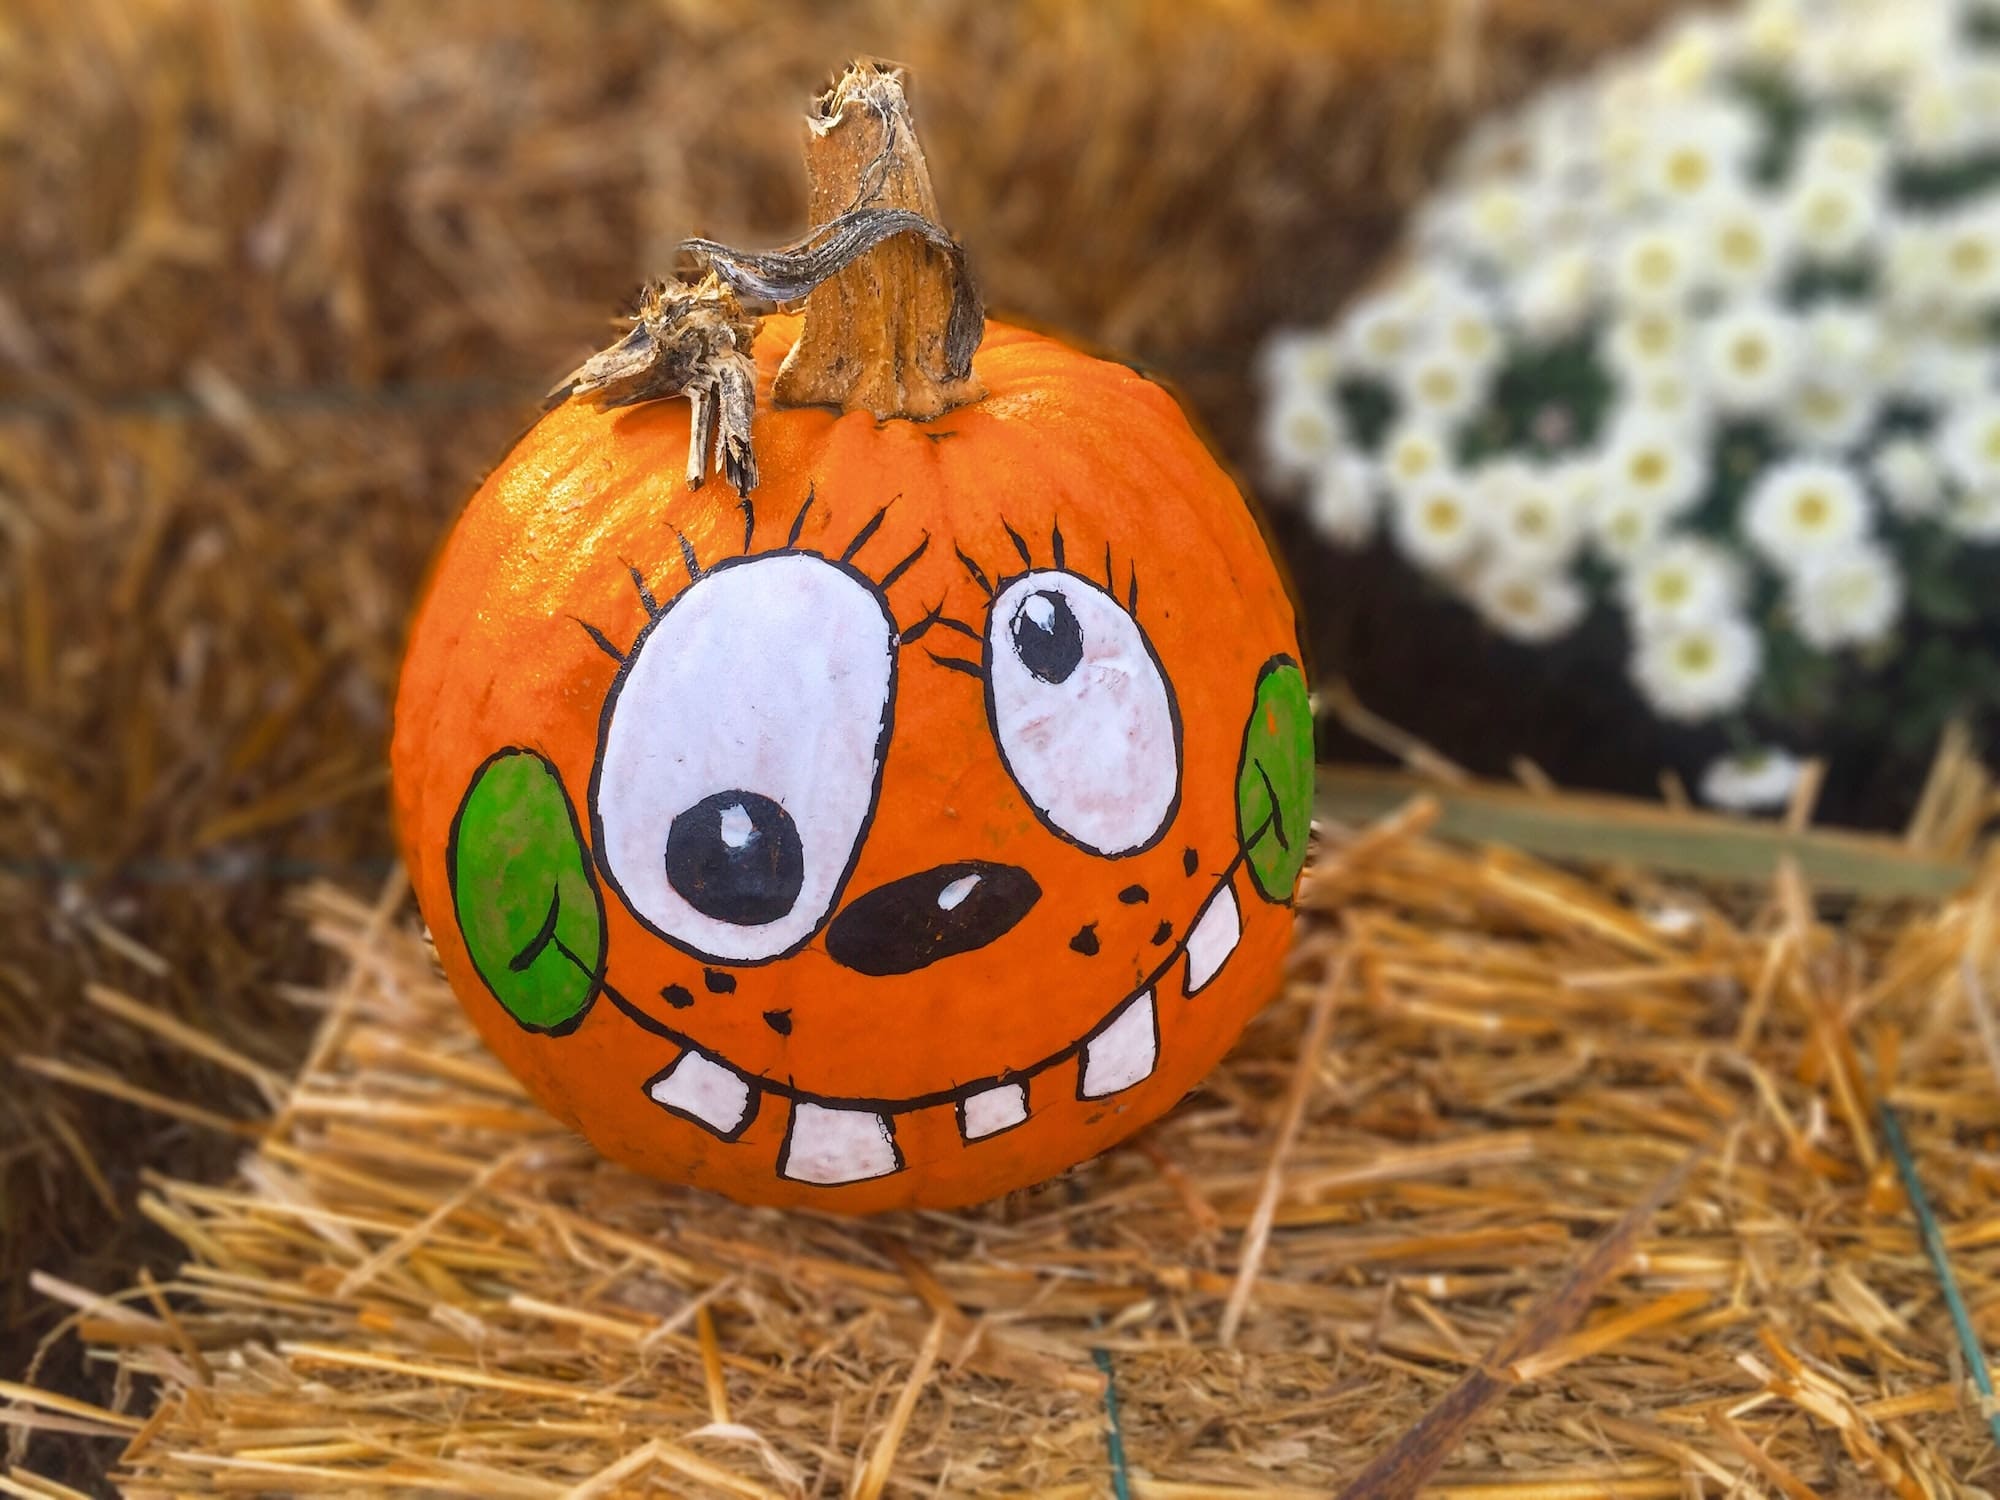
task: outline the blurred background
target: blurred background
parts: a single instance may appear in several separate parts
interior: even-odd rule
[[[1274,327],[1326,322],[1381,273],[1403,223],[1470,121],[1643,36],[1670,7],[1661,0],[1232,0],[704,5],[691,0],[437,0],[420,6],[329,0],[12,0],[0,25],[0,960],[0,1041],[11,1061],[0,1097],[0,1377],[19,1375],[51,1321],[25,1283],[32,1267],[108,1288],[165,1247],[130,1210],[148,1169],[226,1171],[235,1142],[60,1081],[65,1067],[233,1110],[253,1103],[244,1080],[219,1070],[189,1082],[185,1059],[103,1019],[120,994],[166,1010],[280,1070],[297,1061],[315,1017],[292,1000],[318,974],[286,897],[302,877],[328,876],[370,894],[392,876],[383,755],[402,630],[429,553],[483,472],[534,417],[547,386],[599,342],[684,235],[775,245],[804,228],[803,103],[853,54],[905,62],[946,221],[969,247],[991,308],[1138,360],[1173,381],[1252,488],[1260,487],[1258,351]],[[1410,578],[1318,540],[1295,508],[1273,507],[1273,525],[1302,584],[1313,651],[1373,708],[1486,773],[1525,753],[1566,783],[1650,788],[1661,744],[1620,670],[1548,666]],[[83,1382],[71,1343],[40,1378]]]

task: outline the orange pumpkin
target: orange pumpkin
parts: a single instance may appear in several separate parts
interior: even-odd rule
[[[399,834],[447,975],[488,1044],[546,1106],[616,1161],[744,1200],[857,1210],[967,1204],[1046,1177],[1105,1148],[1170,1107],[1213,1066],[1277,983],[1309,821],[1312,737],[1290,601],[1252,515],[1166,391],[1138,374],[1036,334],[990,322],[963,389],[985,393],[923,420],[772,401],[800,320],[772,315],[754,340],[756,485],[740,496],[683,477],[693,417],[680,400],[606,410],[573,396],[542,419],[478,490],[445,546],[416,620],[397,704],[393,765]]]

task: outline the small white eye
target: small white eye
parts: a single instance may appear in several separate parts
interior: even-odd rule
[[[792,951],[809,939],[830,913],[852,868],[879,791],[894,686],[896,628],[875,588],[840,565],[803,553],[777,553],[723,563],[688,587],[642,633],[607,701],[590,798],[599,863],[628,908],[652,931],[701,958],[754,963]]]
[[[1148,848],[1163,833],[1177,805],[1180,781],[1180,725],[1170,685],[1142,630],[1123,606],[1094,583],[1065,571],[1040,569],[1004,585],[990,607],[986,641],[988,710],[1001,756],[1012,778],[1047,827],[1072,842],[1101,855],[1121,856]]]

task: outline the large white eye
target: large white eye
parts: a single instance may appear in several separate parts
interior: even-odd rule
[[[986,646],[989,714],[1003,761],[1020,790],[1052,832],[1106,857],[1135,853],[1153,844],[1169,823],[1179,796],[1180,725],[1171,690],[1152,648],[1134,619],[1111,595],[1077,575],[1055,569],[1024,574],[1001,589],[990,608]]]
[[[692,584],[644,630],[607,702],[590,798],[599,862],[628,907],[649,929],[699,957],[728,962],[756,962],[789,953],[810,938],[831,911],[854,864],[880,786],[895,672],[896,628],[874,588],[839,565],[805,554],[779,553],[724,563]]]

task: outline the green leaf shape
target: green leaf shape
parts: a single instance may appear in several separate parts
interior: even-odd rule
[[[1284,903],[1291,901],[1306,856],[1313,790],[1314,749],[1313,720],[1305,678],[1295,659],[1281,655],[1269,660],[1260,672],[1244,740],[1237,785],[1238,831],[1255,886],[1267,902]]]
[[[474,965],[491,992],[518,1024],[531,1031],[561,1036],[581,1022],[596,994],[606,951],[602,895],[592,876],[576,812],[554,766],[535,752],[511,747],[490,757],[475,774],[453,822],[447,854],[447,870],[457,919]]]

